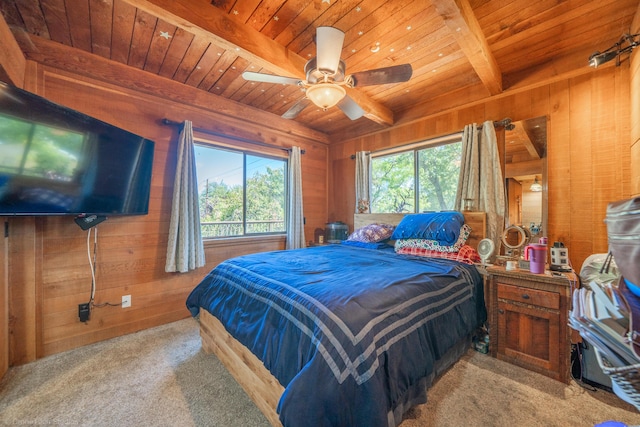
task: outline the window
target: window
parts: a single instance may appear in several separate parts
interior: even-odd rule
[[[372,185],[371,202],[371,209],[373,213],[404,212],[416,212],[450,210],[454,208],[460,170],[462,138],[458,135],[437,141],[431,141],[420,144],[414,148],[389,154],[380,153],[372,156],[371,163],[372,167],[371,180]]]
[[[195,150],[202,238],[208,238],[285,233],[287,159],[265,156],[253,153],[201,144],[195,144]]]

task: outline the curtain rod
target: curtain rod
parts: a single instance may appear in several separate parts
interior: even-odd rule
[[[495,128],[496,127],[504,127],[508,130],[512,130],[515,126],[516,125],[512,124],[512,119],[510,118],[505,118],[502,120],[493,122]]]
[[[291,148],[284,147],[259,141],[257,141],[241,137],[229,135],[202,128],[193,127],[193,130],[197,132],[232,140],[275,149],[279,149],[284,151],[291,152]],[[166,118],[163,118],[161,122],[163,125],[172,126],[176,126],[182,128],[183,123],[179,122],[176,122]],[[305,154],[305,149],[300,149],[301,154]]]
[[[508,130],[512,130],[515,126],[510,118],[505,118],[502,120],[493,122],[494,127],[504,127]],[[420,144],[420,142],[411,143],[393,147],[390,147],[378,150],[366,152],[369,154],[385,151],[392,149],[398,149],[406,146],[407,147],[414,145]],[[461,132],[457,132],[451,134],[442,136],[437,138],[432,139],[446,139]],[[352,154],[350,157],[352,160],[356,158],[356,154]],[[478,126],[477,129],[480,130],[482,129],[482,126]]]

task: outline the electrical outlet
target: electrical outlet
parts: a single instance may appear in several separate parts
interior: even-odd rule
[[[131,295],[126,295],[122,296],[122,308],[132,307],[131,306]]]
[[[90,304],[88,303],[82,303],[84,304],[79,304],[78,309],[79,320],[82,322],[86,322],[89,320],[90,316]]]

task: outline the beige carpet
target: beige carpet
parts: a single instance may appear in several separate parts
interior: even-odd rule
[[[467,426],[592,426],[610,420],[620,421],[630,426],[640,425],[640,413],[632,406],[619,399],[616,395],[602,390],[592,391],[584,388],[574,381],[568,386],[549,378],[471,350],[436,382],[428,393],[428,403],[411,410],[400,427],[436,426],[440,427]]]
[[[186,319],[181,321],[56,355],[11,370],[0,384],[0,425],[59,426],[269,426],[265,419],[214,356],[202,352],[195,319]],[[401,427],[458,426],[591,426],[609,420],[615,420],[631,425],[640,425],[640,413],[611,394],[603,391],[589,392],[574,382],[570,387],[471,350],[465,357],[437,381],[429,393],[429,402],[410,411]]]

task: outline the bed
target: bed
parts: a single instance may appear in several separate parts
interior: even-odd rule
[[[332,426],[362,425],[373,426],[397,426],[408,409],[426,401],[426,391],[434,379],[459,359],[469,347],[473,333],[486,319],[482,279],[474,265],[440,258],[398,254],[393,247],[373,248],[335,244],[295,250],[252,254],[225,261],[212,270],[196,287],[187,299],[187,306],[193,315],[199,318],[203,349],[217,355],[273,426],[293,427],[307,425]],[[475,247],[485,233],[485,213],[464,212],[464,222],[472,228],[466,244]],[[403,215],[362,214],[354,216],[354,229],[372,223],[399,224]]]

